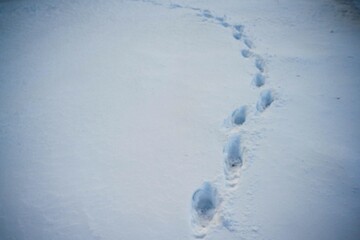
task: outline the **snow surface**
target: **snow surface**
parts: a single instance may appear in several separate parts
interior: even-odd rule
[[[359,1],[329,0],[258,0],[254,1],[236,0],[217,1],[213,0],[146,1],[56,0],[0,1],[0,239],[72,240],[81,239],[191,239],[195,238],[218,239],[360,239],[360,93],[360,24]],[[233,168],[227,164],[229,156],[242,161]]]

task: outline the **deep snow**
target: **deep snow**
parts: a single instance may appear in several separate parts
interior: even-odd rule
[[[173,2],[163,1],[52,1],[33,0],[29,1],[0,1],[0,239],[190,239],[194,237],[213,239],[357,239],[360,235],[360,131],[358,120],[360,116],[359,75],[360,37],[359,10],[345,1],[276,0],[238,1],[193,0]]]

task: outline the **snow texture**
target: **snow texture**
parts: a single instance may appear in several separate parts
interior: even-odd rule
[[[343,0],[294,1],[262,0],[256,1],[180,0],[176,1],[150,0],[99,1],[95,0],[29,0],[25,1],[0,1],[0,240],[70,240],[164,239],[244,239],[315,240],[360,239],[360,147],[360,107],[359,57],[360,53],[360,22],[359,1]]]

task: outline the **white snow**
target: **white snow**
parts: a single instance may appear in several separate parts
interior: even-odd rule
[[[204,238],[209,239],[360,239],[360,126],[360,80],[360,12],[356,7],[359,1],[311,0],[259,0],[253,1],[237,0],[121,1],[75,0],[71,1],[18,0],[0,2],[0,239],[60,239],[182,239]],[[242,162],[231,169],[225,164],[229,157]],[[208,193],[204,197],[193,194],[198,190]],[[196,212],[206,212],[206,222]]]

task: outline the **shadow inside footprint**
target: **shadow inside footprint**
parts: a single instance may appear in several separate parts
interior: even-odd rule
[[[248,49],[243,49],[241,52],[242,56],[246,58],[248,58],[252,56],[253,55],[251,51]]]
[[[170,10],[171,9],[183,8],[184,7],[178,4],[172,3],[169,5]]]
[[[233,36],[236,40],[240,40],[241,39],[243,35],[244,27],[243,25],[234,25],[233,30],[234,30],[233,32]]]
[[[240,135],[232,135],[227,142],[224,147],[225,163],[225,168],[226,172],[230,172],[235,168],[241,167],[243,163],[242,154],[240,143]]]
[[[215,20],[219,22],[218,23],[222,26],[226,28],[231,26],[232,25],[227,22],[226,21],[226,16],[223,17],[215,17]]]
[[[257,58],[255,62],[255,65],[257,69],[261,72],[264,72],[265,68],[265,61],[263,59],[259,58]]]
[[[214,17],[209,10],[204,10],[202,13],[202,15],[206,18],[213,18]]]
[[[224,21],[220,23],[222,24],[221,25],[226,28],[232,25],[230,25],[230,24]]]
[[[234,29],[241,34],[243,34],[244,30],[244,26],[242,25],[234,25]]]
[[[273,94],[271,90],[265,90],[260,93],[260,97],[257,103],[257,109],[259,112],[263,112],[267,107],[269,107],[274,100],[274,98]]]
[[[264,85],[265,83],[265,77],[263,75],[258,73],[254,78],[254,82],[255,86],[260,87]]]
[[[236,125],[242,125],[246,120],[247,110],[246,106],[241,106],[232,113],[231,119],[233,124]]]
[[[234,32],[233,35],[234,39],[239,40],[241,39],[242,35],[242,34],[238,32]]]
[[[202,186],[196,191],[195,192],[192,197],[192,201],[193,217],[196,222],[203,227],[204,227],[211,221],[214,216],[217,207],[219,202],[218,195],[216,188],[210,183],[208,182],[204,182]]]
[[[245,39],[244,42],[245,45],[250,49],[252,49],[254,46],[253,42],[250,40],[249,39]]]

